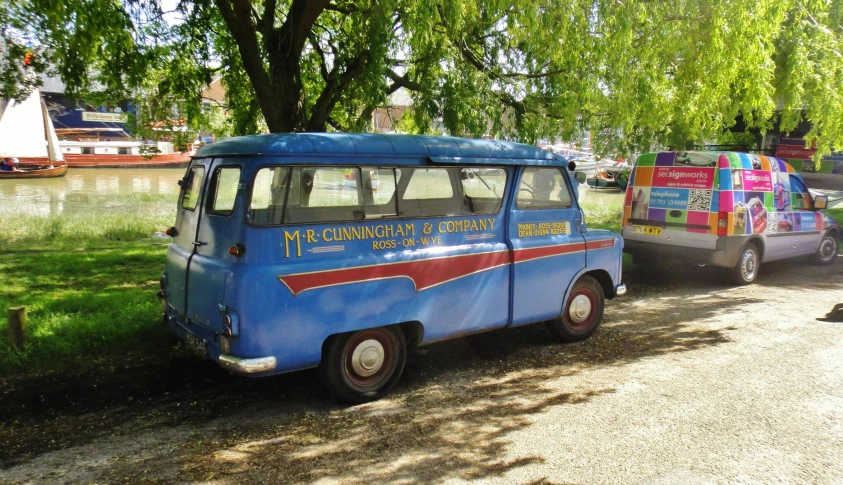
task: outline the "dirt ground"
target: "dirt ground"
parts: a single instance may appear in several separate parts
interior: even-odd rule
[[[47,376],[0,384],[0,483],[408,483],[566,484],[571,483],[843,483],[843,324],[822,319],[843,297],[843,256],[831,267],[808,266],[801,261],[765,265],[755,285],[734,289],[712,268],[671,267],[660,273],[631,273],[628,277],[629,295],[607,303],[604,324],[591,340],[571,345],[554,345],[541,325],[485,334],[425,347],[410,356],[402,382],[386,400],[356,407],[339,406],[320,388],[312,371],[262,379],[236,377],[179,349],[144,362],[114,362],[97,375]]]

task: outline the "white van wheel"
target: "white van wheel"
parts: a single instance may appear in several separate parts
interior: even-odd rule
[[[756,279],[760,265],[760,259],[758,249],[754,243],[749,243],[741,251],[737,264],[732,270],[732,277],[735,282],[740,285],[744,285],[752,283]]]
[[[838,241],[836,235],[831,232],[827,232],[824,236],[820,244],[818,251],[812,257],[813,263],[824,265],[828,265],[833,263],[839,251]]]
[[[380,327],[332,336],[325,347],[319,369],[322,382],[329,391],[340,400],[351,403],[362,403],[376,400],[384,396],[395,383],[399,380],[406,361],[406,340],[402,331],[392,327]]]

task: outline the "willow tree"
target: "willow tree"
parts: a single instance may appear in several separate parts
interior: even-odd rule
[[[658,144],[680,146],[706,139],[734,124],[738,115],[750,126],[766,131],[779,116],[782,131],[792,130],[803,117],[810,121],[821,152],[843,147],[843,31],[841,2],[817,0],[693,0],[665,1],[567,0],[169,0],[174,11],[167,13],[159,0],[6,0],[0,8],[6,57],[2,62],[2,89],[8,96],[26,89],[16,57],[27,48],[35,51],[36,69],[54,69],[74,93],[101,90],[115,97],[142,88],[155,93],[153,100],[179,99],[190,113],[198,113],[200,90],[217,71],[222,75],[237,132],[254,131],[261,116],[272,132],[365,130],[373,109],[400,87],[411,92],[415,125],[424,129],[439,121],[452,134],[534,140],[540,137],[574,138],[586,131],[599,134],[605,149],[631,149]]]

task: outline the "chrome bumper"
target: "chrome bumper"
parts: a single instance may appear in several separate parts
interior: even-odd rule
[[[219,360],[219,365],[226,369],[236,373],[245,374],[250,374],[270,371],[276,368],[277,362],[275,357],[248,358],[248,359],[235,357],[228,355],[220,355]]]
[[[625,285],[626,284],[621,284],[616,287],[616,296],[621,296],[626,294],[627,293],[627,289]]]

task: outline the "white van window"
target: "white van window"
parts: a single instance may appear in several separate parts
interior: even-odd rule
[[[506,185],[507,173],[503,168],[462,168],[460,174],[467,213],[492,213],[500,210]]]
[[[230,214],[234,206],[239,184],[240,174],[240,167],[219,167],[214,172],[213,178],[211,180],[211,192],[213,196],[209,213],[221,215],[226,215]]]
[[[189,210],[194,210],[198,202],[205,170],[204,166],[193,166],[190,170],[184,180],[183,187],[182,208]]]
[[[278,225],[282,222],[284,202],[288,181],[289,167],[266,167],[259,170],[253,182],[248,216],[251,224],[256,225]]]
[[[792,197],[792,210],[808,210],[812,207],[810,195],[807,188],[801,180],[794,175],[790,175],[790,185]]]
[[[569,208],[572,204],[572,197],[565,180],[566,175],[557,167],[528,167],[523,171],[517,194],[516,205],[517,209],[552,209]]]

